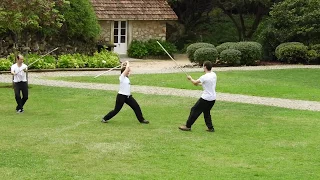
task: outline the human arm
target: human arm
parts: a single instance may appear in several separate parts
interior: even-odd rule
[[[126,62],[122,63],[121,68],[125,67],[125,69],[122,74],[125,76],[128,76],[129,74],[130,69],[129,62],[130,61],[124,61]]]
[[[195,80],[189,75],[188,74],[187,79],[191,81],[190,82],[196,86],[199,85],[201,85],[201,81],[198,79],[199,80]]]

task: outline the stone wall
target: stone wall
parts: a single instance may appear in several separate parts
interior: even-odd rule
[[[15,42],[13,37],[9,34],[0,34],[0,58],[5,58],[12,53],[20,53],[25,54],[27,53],[44,54],[58,47],[59,49],[51,54],[53,55],[68,54],[78,53],[85,54],[92,54],[97,50],[97,46],[96,42],[86,42],[75,40],[56,37],[48,37],[48,38],[32,36],[24,37],[19,37],[15,44]]]
[[[111,42],[111,23],[114,21],[99,21],[99,23],[101,27],[101,32],[99,40],[106,42]]]
[[[142,40],[157,39],[166,40],[166,22],[164,21],[131,21],[132,35],[131,39],[132,38],[134,40]]]

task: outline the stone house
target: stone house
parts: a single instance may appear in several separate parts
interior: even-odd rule
[[[174,21],[178,19],[175,13],[168,4],[166,0],[91,0],[92,5],[96,13],[102,32],[101,30],[100,40],[115,45],[114,51],[120,54],[126,54],[129,46],[132,40],[140,40],[157,39],[166,40],[166,22]]]

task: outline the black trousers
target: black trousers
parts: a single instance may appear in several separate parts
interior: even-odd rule
[[[26,102],[28,98],[28,86],[27,82],[18,82],[14,83],[14,89],[16,104],[17,102],[16,110],[20,110],[19,109],[23,110],[23,107]],[[21,96],[21,92],[22,94],[22,99]]]
[[[188,128],[192,128],[191,127],[200,115],[202,113],[203,113],[205,122],[207,127],[212,130],[213,126],[210,111],[214,105],[215,104],[215,100],[213,101],[208,101],[201,98],[200,98],[191,109],[189,117],[186,123],[186,125]]]
[[[120,94],[117,94],[116,103],[114,108],[115,109],[111,111],[106,115],[105,115],[103,119],[108,120],[114,117],[122,108],[124,104],[125,103],[129,105],[134,111],[136,116],[139,121],[140,122],[144,120],[145,120],[142,114],[141,108],[140,107],[136,100],[131,96],[133,95],[128,96]]]

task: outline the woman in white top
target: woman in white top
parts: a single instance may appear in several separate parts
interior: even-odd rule
[[[145,120],[142,114],[141,108],[140,107],[136,100],[135,100],[131,94],[130,87],[130,81],[128,77],[129,77],[130,71],[129,62],[127,61],[123,63],[122,62],[121,70],[121,74],[119,78],[120,83],[120,87],[119,91],[117,95],[116,102],[114,109],[111,111],[106,115],[104,117],[102,120],[103,124],[107,122],[112,118],[120,111],[124,104],[125,103],[129,105],[134,111],[137,118],[140,123],[148,124],[150,122],[146,120]]]
[[[217,78],[216,74],[213,72],[211,72],[212,67],[212,63],[210,61],[206,61],[205,63],[204,61],[203,67],[205,74],[201,76],[198,80],[194,80],[191,76],[186,77],[195,85],[202,85],[203,89],[203,92],[200,98],[192,108],[188,119],[185,125],[179,127],[180,130],[189,131],[191,130],[191,127],[194,123],[201,113],[203,113],[205,122],[209,132],[213,132],[215,131],[213,126],[210,112],[215,103],[216,97],[216,90],[215,92]]]
[[[25,104],[28,98],[28,86],[27,82],[26,73],[28,67],[27,65],[23,63],[24,58],[23,56],[19,54],[16,58],[16,63],[11,66],[11,74],[13,75],[14,89],[15,97],[17,105],[16,107],[16,111],[17,113],[21,113],[24,112],[23,107]],[[21,94],[19,93],[22,93],[22,97],[21,99]]]

